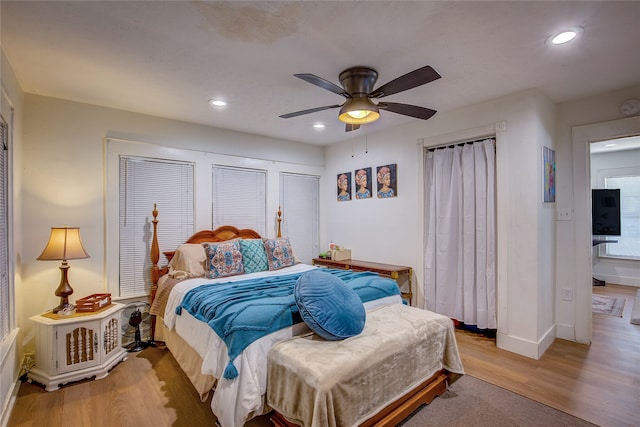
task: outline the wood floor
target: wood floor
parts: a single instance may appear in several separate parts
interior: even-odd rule
[[[609,285],[593,288],[595,293],[624,297],[627,301],[622,318],[598,314],[593,314],[593,343],[588,346],[557,339],[539,361],[497,349],[493,340],[461,331],[456,334],[465,371],[470,375],[479,378],[604,427],[640,426],[640,325],[631,325],[629,319],[636,288]],[[67,385],[54,392],[47,392],[38,384],[23,383],[7,427],[120,427],[184,427],[212,426],[215,419],[210,410],[210,401],[200,402],[193,388],[168,351],[151,348],[138,353],[130,353],[129,358],[114,368],[108,377],[98,381],[87,380]],[[269,424],[263,416],[251,423],[255,427]]]
[[[608,284],[603,287],[593,287],[593,293],[627,298],[622,318],[593,312],[592,344],[588,346],[560,339],[556,339],[539,361],[495,348],[495,341],[465,332],[457,332],[456,336],[464,368],[466,373],[601,426],[614,427],[640,426],[640,326],[629,323],[637,288]]]

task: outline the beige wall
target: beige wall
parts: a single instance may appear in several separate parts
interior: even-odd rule
[[[323,168],[324,156],[322,147],[234,132],[95,106],[28,94],[25,98],[24,136],[23,141],[24,163],[21,171],[23,199],[23,221],[22,288],[29,291],[18,302],[22,316],[17,320],[23,329],[23,344],[30,348],[33,344],[32,329],[27,317],[46,311],[59,303],[53,292],[60,279],[59,263],[36,261],[46,242],[52,226],[68,225],[80,227],[84,245],[91,258],[70,261],[69,280],[74,291],[69,301],[94,293],[107,291],[105,281],[107,265],[106,235],[115,232],[106,228],[105,175],[105,139],[132,140],[163,148],[170,153],[173,147],[197,152],[218,153],[244,159],[261,159],[268,163],[276,161],[316,171]],[[269,191],[268,209],[275,214],[278,204],[278,191]],[[207,228],[211,228],[209,212]]]

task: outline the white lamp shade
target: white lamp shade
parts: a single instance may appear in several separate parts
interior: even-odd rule
[[[79,227],[52,227],[49,240],[45,248],[37,260],[61,260],[89,258],[89,255],[84,248],[81,240]]]

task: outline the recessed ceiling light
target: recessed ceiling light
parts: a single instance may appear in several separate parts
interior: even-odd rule
[[[226,100],[218,98],[214,98],[209,100],[209,104],[214,107],[224,107],[228,105],[228,103]]]
[[[551,36],[547,39],[549,43],[555,45],[559,45],[567,43],[573,40],[582,33],[583,29],[580,27],[573,27],[575,28],[570,28],[558,33]]]
[[[327,126],[323,123],[317,122],[313,124],[313,128],[316,130],[324,130],[326,127]]]

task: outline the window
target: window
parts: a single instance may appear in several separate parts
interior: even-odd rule
[[[149,253],[153,234],[152,209],[155,203],[162,219],[162,227],[157,228],[160,248],[176,248],[194,233],[194,165],[189,162],[174,161],[132,156],[120,156],[119,165],[119,297],[135,297],[147,295],[151,286],[150,271],[151,264]]]
[[[106,138],[106,155],[105,159],[106,179],[106,233],[105,237],[106,265],[106,287],[115,299],[135,298],[147,295],[151,284],[150,272],[151,262],[149,255],[153,233],[152,212],[155,203],[159,212],[157,228],[160,252],[159,266],[167,266],[167,261],[161,252],[175,249],[197,231],[216,228],[222,225],[230,225],[240,228],[251,228],[266,237],[275,235],[276,213],[282,202],[278,187],[280,174],[286,171],[308,180],[310,175],[320,175],[324,169],[320,167],[226,155],[217,153],[162,146],[146,142]],[[315,205],[306,208],[315,210],[313,240],[317,242],[317,187],[316,183],[314,201]],[[307,251],[317,255],[317,249]],[[295,205],[295,197],[289,201]]]
[[[213,212],[212,224],[214,229],[220,226],[232,224],[238,228],[249,228],[258,232],[261,236],[265,236],[266,224],[266,171],[222,166],[213,166],[213,184],[212,188]]]
[[[8,190],[8,127],[6,123],[0,116],[0,220],[0,341],[4,340],[9,334],[11,330],[11,321],[13,308],[11,304],[11,283],[9,271],[8,222],[9,203]]]
[[[607,176],[604,177],[604,184],[606,189],[620,189],[621,223],[621,236],[617,238],[618,242],[615,244],[606,244],[606,256],[622,258],[636,258],[640,259],[640,168],[622,168],[618,171],[614,170],[607,170]]]
[[[280,178],[281,207],[283,213],[282,230],[282,236],[289,237],[294,253],[302,262],[310,264],[313,257],[317,256],[319,252],[319,177],[299,174],[281,173]]]

